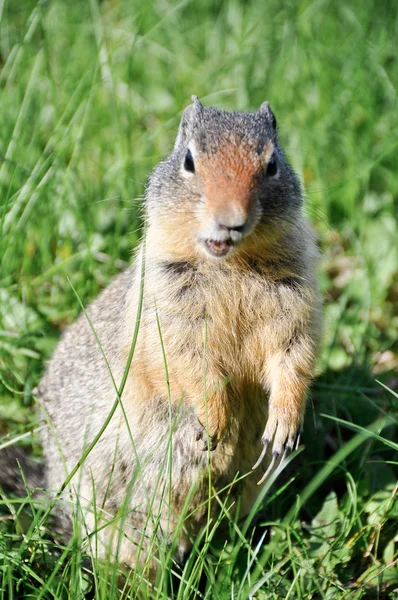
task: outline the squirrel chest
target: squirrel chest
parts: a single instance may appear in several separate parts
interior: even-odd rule
[[[244,269],[214,264],[194,264],[187,262],[164,262],[156,266],[146,284],[142,330],[138,349],[139,363],[147,365],[146,372],[149,382],[158,393],[163,389],[166,395],[168,385],[173,402],[180,401],[183,395],[189,396],[191,386],[202,386],[207,379],[207,392],[210,396],[215,389],[224,387],[228,397],[233,390],[244,402],[256,387],[263,389],[268,387],[264,374],[266,360],[276,345],[288,348],[298,324],[296,314],[301,316],[305,302],[303,294],[291,277],[275,281],[268,277],[265,266],[248,267]],[[165,377],[166,364],[169,375],[168,382]]]

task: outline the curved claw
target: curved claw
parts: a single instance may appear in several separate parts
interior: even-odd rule
[[[293,450],[292,449],[290,446],[286,445],[281,459],[281,463],[283,463],[287,456],[289,452]]]
[[[299,431],[293,443],[289,442],[285,444],[283,453],[280,460],[280,464],[282,464],[286,458],[289,453],[293,451],[298,449],[300,443],[301,435],[302,431]],[[272,458],[270,463],[266,471],[258,483],[259,486],[265,481],[271,472],[274,468],[277,460],[281,453],[275,449],[272,454]],[[258,460],[253,467],[253,470],[257,468],[260,464],[264,458],[269,444],[269,440],[265,440],[261,454]]]
[[[256,462],[252,468],[254,470],[260,465],[266,454],[269,443],[269,440],[265,440],[263,444],[263,448],[260,455],[259,459]]]
[[[266,471],[260,480],[261,481],[258,481],[257,485],[261,485],[266,479],[272,470],[278,457],[279,457],[279,453],[278,452],[274,452],[272,455],[272,459]]]
[[[285,446],[281,461],[282,464],[289,453],[298,449],[300,443],[301,435],[301,431],[299,431],[296,436],[296,437],[293,442],[293,443],[288,442]]]

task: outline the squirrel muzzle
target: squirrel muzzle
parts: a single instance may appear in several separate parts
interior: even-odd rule
[[[202,229],[200,233],[200,241],[204,246],[206,253],[214,257],[225,257],[236,247],[243,238],[251,232],[255,224],[252,214],[252,206],[253,202],[246,202],[242,207],[242,203],[233,198],[227,200],[215,203],[206,202],[206,212]]]
[[[272,154],[273,144],[269,142],[261,154],[254,153],[252,148],[231,139],[204,162],[198,160],[198,173],[203,183],[203,194],[204,210],[201,208],[201,216],[202,226],[200,234],[200,241],[208,255],[215,257],[225,257],[233,251],[243,238],[251,234],[261,218],[261,206],[256,193],[259,173],[263,167],[266,157]]]
[[[208,169],[205,177],[204,193],[202,197],[204,206],[201,210],[201,219],[202,225],[200,233],[200,240],[204,245],[207,254],[214,257],[224,257],[231,253],[241,240],[252,232],[258,221],[259,208],[256,203],[255,190],[255,180],[256,172],[255,165],[250,165],[250,169],[243,170],[239,168],[215,169],[216,177]]]

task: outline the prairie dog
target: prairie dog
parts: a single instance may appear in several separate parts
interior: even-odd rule
[[[110,552],[129,567],[145,561],[156,572],[156,540],[176,538],[176,557],[184,555],[208,516],[208,496],[225,489],[238,476],[249,474],[229,489],[229,502],[239,499],[239,516],[247,514],[262,487],[258,486],[286,453],[295,447],[303,423],[307,390],[313,374],[320,333],[320,305],[315,270],[317,251],[312,232],[302,212],[303,197],[300,185],[279,144],[275,117],[266,101],[255,113],[233,112],[204,107],[195,96],[191,105],[184,110],[173,150],[151,173],[146,193],[146,239],[137,252],[136,262],[108,286],[62,337],[38,387],[38,398],[51,424],[41,436],[45,454],[47,487],[56,493],[108,417],[125,370],[138,311],[143,265],[145,269],[141,318],[137,341],[121,400],[106,429],[77,472],[64,496],[64,518],[68,521],[74,494],[84,508],[87,532],[97,529],[103,555]],[[219,503],[211,501],[211,514],[218,514]]]

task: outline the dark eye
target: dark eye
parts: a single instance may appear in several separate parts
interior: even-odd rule
[[[195,167],[193,158],[190,150],[188,149],[186,154],[184,162],[184,166],[185,170],[191,173],[194,173],[195,171]]]
[[[275,154],[273,154],[270,159],[267,165],[266,172],[267,177],[272,177],[276,175],[278,171],[278,165],[277,160],[275,156]]]

